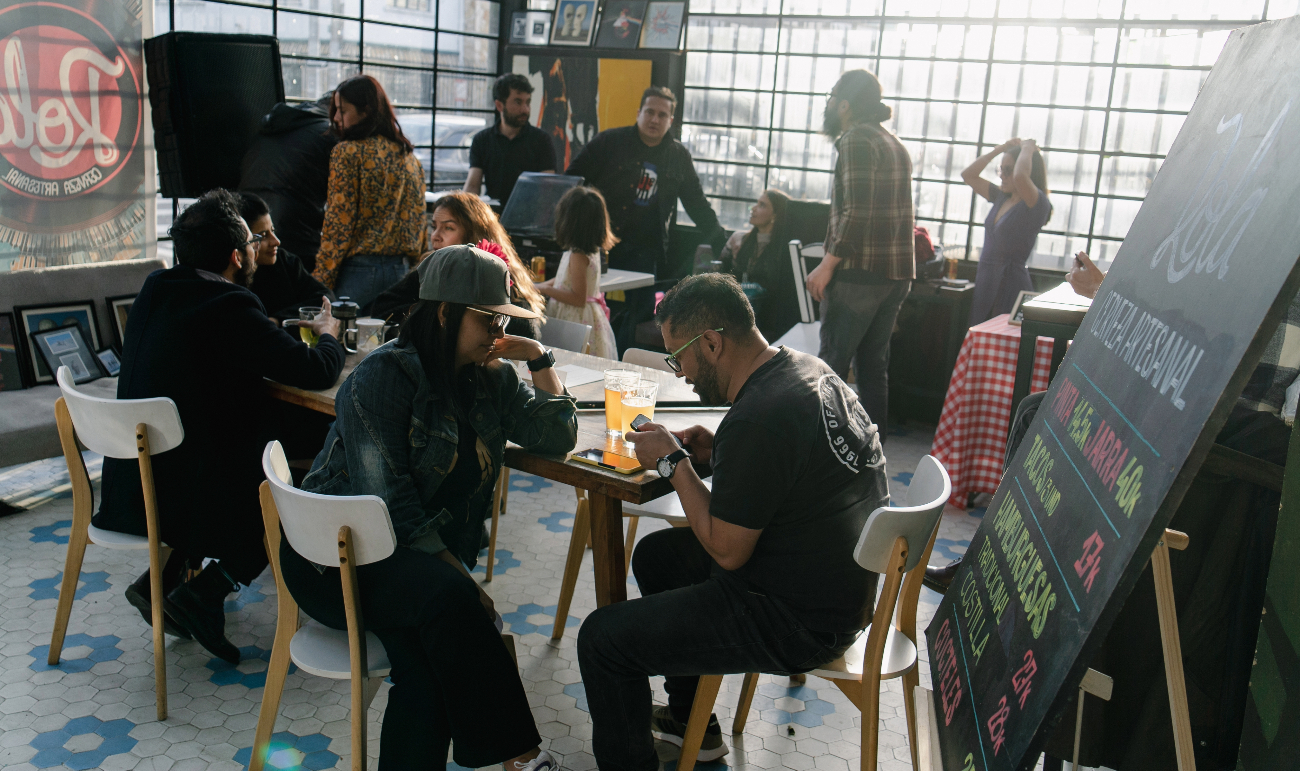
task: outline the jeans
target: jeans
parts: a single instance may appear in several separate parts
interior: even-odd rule
[[[388,559],[357,568],[362,614],[365,624],[383,642],[391,664],[392,686],[384,716],[380,744],[379,770],[444,769],[450,744],[457,764],[473,768],[502,763],[541,744],[516,665],[479,599],[475,582],[436,556],[400,547]],[[282,539],[281,564],[284,582],[304,612],[329,628],[347,629],[338,568],[319,571]]]
[[[750,592],[740,580],[720,570],[689,528],[674,528],[649,534],[636,546],[632,568],[644,597],[599,608],[585,619],[578,636],[578,657],[593,726],[592,744],[595,757],[601,771],[653,771],[659,766],[650,731],[652,705],[649,675],[665,675],[669,706],[677,720],[687,721],[700,675],[762,672],[782,674],[804,672],[840,657],[859,634],[822,632],[805,628],[792,608],[777,598]]]
[[[910,290],[911,280],[883,281],[879,283],[853,283],[834,279],[827,289],[820,306],[821,324],[819,357],[842,378],[846,378],[852,363],[860,399],[871,420],[877,424],[881,442],[888,436],[888,375],[890,352],[890,340],[897,315]]]
[[[368,312],[368,306],[381,293],[401,280],[409,270],[404,257],[379,255],[354,255],[343,260],[334,289],[335,295],[341,299],[345,296],[360,305],[363,312]]]

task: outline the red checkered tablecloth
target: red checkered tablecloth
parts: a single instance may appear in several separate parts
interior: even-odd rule
[[[1017,354],[1021,336],[1020,327],[1007,324],[1009,314],[1002,314],[969,329],[958,356],[942,409],[931,452],[946,468],[952,480],[952,505],[964,507],[970,492],[995,493],[1001,478],[1010,420]],[[1030,392],[1047,390],[1053,340],[1041,336],[1036,343]]]

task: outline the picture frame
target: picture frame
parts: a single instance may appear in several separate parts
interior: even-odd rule
[[[685,2],[663,2],[653,0],[648,4],[638,46],[643,49],[678,50],[680,47],[685,11]]]
[[[111,377],[115,377],[120,374],[121,366],[121,361],[117,350],[112,346],[108,346],[96,352],[96,356],[102,365],[107,376]]]
[[[1042,292],[1038,292],[1027,290],[1022,290],[1019,293],[1011,309],[1007,324],[1014,326],[1021,326],[1024,316],[1022,307],[1024,303],[1038,296]]]
[[[75,384],[79,385],[107,376],[107,371],[92,347],[85,339],[87,335],[79,322],[72,322],[60,327],[43,329],[31,332],[29,336],[32,347],[42,358],[48,370],[53,373],[61,366],[69,367]]]
[[[14,314],[6,312],[0,314],[0,391],[20,390],[27,387],[20,346],[18,345],[17,328]]]
[[[17,325],[17,336],[24,349],[22,356],[29,375],[28,381],[30,385],[54,383],[54,373],[48,369],[43,358],[32,345],[30,335],[34,332],[39,332],[66,326],[70,323],[79,323],[90,338],[88,342],[93,359],[93,351],[102,347],[101,337],[93,302],[88,299],[68,302],[14,307]]]
[[[546,11],[530,11],[525,13],[526,19],[526,24],[524,45],[545,46],[549,42],[551,26],[551,13]]]
[[[104,298],[113,322],[113,330],[117,346],[124,347],[125,341],[125,325],[135,298],[135,294],[108,297]]]
[[[597,27],[597,0],[558,0],[551,25],[550,36],[551,45],[590,47]]]
[[[595,44],[599,48],[624,49],[634,49],[638,46],[646,14],[647,0],[608,0],[602,13]]]

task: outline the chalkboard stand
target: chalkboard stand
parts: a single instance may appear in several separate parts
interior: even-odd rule
[[[1169,556],[1169,549],[1185,550],[1190,540],[1186,534],[1166,528],[1152,555],[1153,573],[1166,676],[1174,734],[1178,771],[1196,771],[1184,674]]]

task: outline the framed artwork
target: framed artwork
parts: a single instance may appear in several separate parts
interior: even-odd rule
[[[596,20],[597,4],[596,0],[559,0],[552,23],[550,41],[552,45],[590,46],[596,29]]]
[[[0,313],[0,391],[20,390],[25,387],[22,362],[21,356],[17,342],[15,317],[12,313]]]
[[[108,376],[115,377],[119,375],[121,368],[121,362],[116,350],[110,346],[95,353]]]
[[[82,384],[105,376],[107,372],[93,349],[87,342],[80,323],[73,322],[63,327],[34,331],[29,334],[33,349],[39,354],[50,372],[56,372],[59,367],[64,366],[69,368],[75,384]]]
[[[635,49],[640,38],[646,11],[647,0],[608,0],[602,15],[596,40],[597,47],[621,49]]]
[[[132,294],[106,298],[106,303],[113,321],[114,332],[118,347],[124,346],[126,322],[136,295]]]
[[[649,2],[640,38],[640,49],[669,49],[674,50],[679,48],[685,9],[685,2]]]
[[[509,40],[511,44],[524,45],[547,45],[551,22],[551,16],[549,12],[531,12],[517,12],[512,15],[510,36]]]
[[[1019,293],[1012,307],[1007,324],[1015,326],[1021,326],[1024,317],[1022,305],[1026,302],[1042,293],[1022,289]]]
[[[18,330],[16,337],[21,340],[25,350],[23,357],[31,373],[30,384],[53,383],[54,379],[53,371],[49,370],[42,356],[32,347],[30,337],[32,333],[78,324],[90,338],[89,343],[93,359],[93,351],[101,347],[100,337],[92,300],[79,301],[35,306],[19,306],[14,309]]]

